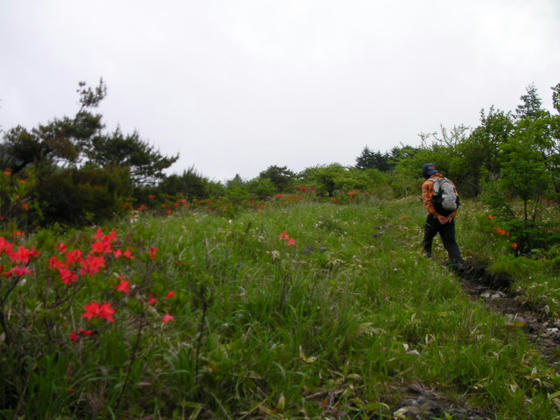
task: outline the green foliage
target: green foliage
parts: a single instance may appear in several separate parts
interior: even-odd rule
[[[388,152],[383,154],[379,151],[375,152],[370,151],[367,145],[362,152],[362,153],[356,160],[356,168],[361,169],[377,169],[381,171],[387,171],[391,170],[394,166],[391,161],[391,156]]]
[[[196,211],[168,219],[143,216],[118,222],[111,253],[104,253],[106,267],[92,277],[84,275],[71,285],[62,284],[56,270],[48,267],[52,256],[63,259],[60,243],[90,253],[92,232],[70,231],[63,238],[59,229],[44,230],[21,245],[38,247],[42,254],[27,264],[35,273],[12,279],[18,284],[0,311],[11,314],[8,322],[10,347],[0,340],[0,360],[6,380],[0,382],[0,415],[5,417],[142,418],[151,415],[168,418],[300,417],[325,418],[344,410],[348,418],[391,418],[408,393],[402,384],[417,383],[448,398],[454,407],[467,407],[502,418],[550,419],[559,414],[552,396],[560,386],[559,378],[519,328],[512,328],[505,317],[488,311],[487,305],[476,303],[462,289],[456,277],[436,260],[423,259],[418,243],[425,212],[416,198],[335,206],[323,203],[299,201],[294,205],[268,208],[261,213],[241,211],[233,220]],[[469,221],[480,213],[467,200],[457,223],[463,227],[459,239],[468,248],[481,248],[480,233]],[[505,258],[495,262],[494,270],[513,269],[523,275],[541,279],[543,263],[528,264],[523,257],[511,258],[511,265]],[[90,301],[112,303],[115,322],[82,317]],[[558,287],[543,281],[535,288],[535,299]],[[118,290],[122,275],[131,283],[130,294]],[[131,248],[134,261],[116,257],[116,252]],[[3,253],[1,262],[7,270],[13,264]],[[5,296],[6,281],[0,283],[0,300]],[[167,324],[161,320],[166,312],[174,317]],[[502,249],[492,246],[487,252],[500,254]],[[150,292],[157,301],[149,305]],[[80,330],[92,330],[90,337]]]
[[[318,195],[325,195],[329,197],[334,197],[336,192],[347,194],[346,193],[351,190],[358,190],[365,191],[376,190],[380,196],[389,196],[391,191],[389,184],[389,177],[376,169],[372,169],[362,170],[354,168],[346,168],[338,164],[332,164],[325,166],[319,166],[308,168],[300,173],[300,178],[305,184],[313,185]]]
[[[37,182],[37,198],[41,204],[42,211],[44,216],[43,224],[60,223],[76,224],[91,223],[97,223],[121,213],[124,202],[124,197],[130,196],[132,189],[132,184],[127,168],[111,167],[103,169],[91,167],[86,167],[81,169],[74,168],[64,169],[59,168],[40,177]]]
[[[516,109],[516,117],[519,119],[523,119],[527,118],[532,119],[536,119],[542,116],[544,111],[542,108],[542,101],[539,96],[535,86],[532,84],[526,88],[526,93],[520,97],[522,102]]]
[[[157,189],[153,189],[152,192],[159,191],[165,194],[175,196],[180,195],[189,199],[196,198],[201,199],[206,198],[210,195],[207,186],[209,181],[197,172],[193,166],[179,175],[174,174],[166,177],[158,184]]]
[[[273,195],[278,191],[278,185],[273,182],[270,178],[260,176],[249,181],[246,185],[247,191],[257,199],[261,200],[269,198]]]
[[[457,146],[457,155],[452,161],[451,171],[452,175],[461,185],[461,193],[467,196],[476,196],[480,194],[484,183],[498,178],[502,167],[502,158],[501,147],[513,136],[514,126],[510,114],[491,107],[487,115],[482,109],[479,127],[475,128],[469,136]]]
[[[165,177],[163,171],[176,162],[179,156],[165,157],[151,145],[140,139],[139,133],[135,132],[129,135],[124,135],[118,127],[113,133],[93,137],[88,145],[86,154],[90,162],[102,166],[109,166],[129,168],[132,181],[138,185],[152,185]],[[192,178],[191,174],[186,175]]]
[[[276,192],[289,192],[293,190],[293,186],[295,178],[295,173],[290,170],[285,166],[281,167],[273,165],[269,167],[264,171],[262,171],[259,175],[260,178],[269,179],[273,184],[275,186]]]

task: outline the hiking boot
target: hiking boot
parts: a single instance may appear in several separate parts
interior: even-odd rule
[[[465,272],[466,268],[466,267],[463,261],[454,261],[456,262],[452,262],[452,268],[460,274]]]

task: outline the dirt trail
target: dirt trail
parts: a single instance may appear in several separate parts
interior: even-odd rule
[[[542,308],[537,308],[527,303],[522,294],[511,291],[512,279],[508,274],[493,274],[487,270],[488,264],[481,259],[473,258],[466,262],[464,269],[458,272],[464,290],[472,296],[485,301],[491,309],[507,317],[510,328],[521,328],[538,347],[544,356],[552,365],[556,366],[560,365],[560,320],[552,320]],[[468,420],[480,420],[493,418],[493,416],[474,409],[456,406],[443,395],[419,385],[412,385],[405,391],[408,397],[399,404],[393,414],[394,419],[438,419],[448,414],[455,419]]]
[[[463,287],[470,295],[484,300],[491,309],[507,317],[509,321],[508,325],[512,328],[521,328],[538,347],[546,359],[552,364],[556,366],[560,363],[560,320],[555,320],[548,316],[545,310],[529,304],[522,294],[511,291],[512,278],[505,274],[492,274],[487,269],[487,263],[480,260],[472,259],[467,261],[465,269],[460,275]]]

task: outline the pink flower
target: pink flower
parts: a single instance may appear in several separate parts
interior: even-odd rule
[[[170,321],[174,320],[174,317],[168,313],[166,313],[161,319],[162,322],[167,323]]]
[[[169,292],[168,293],[166,297],[168,299],[170,299],[174,297],[176,292],[173,290]]]

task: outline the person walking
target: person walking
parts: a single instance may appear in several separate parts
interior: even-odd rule
[[[423,241],[424,253],[430,258],[432,254],[432,243],[435,236],[439,233],[446,249],[453,268],[459,271],[464,271],[464,262],[458,245],[455,238],[455,224],[454,220],[458,212],[459,200],[457,191],[455,185],[441,174],[433,163],[427,163],[423,165],[422,171],[425,180],[422,186],[422,198],[423,204],[428,213],[426,221]]]

